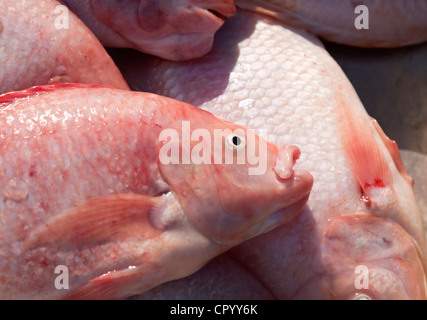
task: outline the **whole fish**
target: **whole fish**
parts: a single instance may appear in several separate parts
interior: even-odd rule
[[[242,127],[216,118],[210,113],[178,101],[148,93],[133,92],[100,86],[60,84],[4,94],[0,99],[0,297],[4,299],[42,299],[49,298],[102,299],[126,297],[147,290],[164,282],[186,276],[201,268],[210,259],[237,244],[294,219],[306,204],[312,184],[312,176],[306,171],[292,169],[301,152],[294,146],[275,146]]]
[[[64,5],[55,0],[1,0],[0,5],[0,93],[24,89],[37,85],[64,82],[95,83],[112,86],[123,89],[129,89],[118,69],[101,44],[84,24]]]
[[[117,54],[115,60],[133,89],[148,90],[196,105],[226,120],[238,123],[252,129],[263,128],[268,129],[268,141],[287,145],[291,140],[303,152],[298,164],[313,174],[314,182],[308,205],[296,220],[237,246],[199,272],[187,278],[158,287],[139,298],[209,298],[350,299],[356,298],[383,299],[422,299],[426,297],[425,268],[426,246],[421,216],[413,191],[413,180],[406,172],[396,144],[385,136],[379,125],[368,116],[350,82],[316,37],[305,31],[288,27],[266,17],[239,10],[219,32],[212,52],[200,59],[182,63],[176,63],[128,52],[122,58]]]
[[[261,13],[275,18],[291,26],[304,29],[326,40],[354,46],[367,47],[395,47],[415,44],[427,41],[427,2],[415,0],[381,0],[377,1],[365,0],[356,1],[346,0],[329,0],[325,1],[307,0],[236,0],[236,5],[241,8]]]
[[[235,6],[233,0],[150,0],[131,1],[75,0],[64,0],[89,27],[105,46],[114,47],[131,48],[167,59],[176,60],[186,60],[199,57],[209,52],[212,47],[215,32],[222,26],[225,20],[233,15],[235,11]]]

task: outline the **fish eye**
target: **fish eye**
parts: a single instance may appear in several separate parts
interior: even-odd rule
[[[245,147],[246,145],[245,137],[239,134],[233,133],[226,137],[226,143],[227,147],[234,151],[237,151]]]

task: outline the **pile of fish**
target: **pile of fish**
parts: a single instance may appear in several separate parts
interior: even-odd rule
[[[383,2],[328,0],[330,6],[320,6],[315,0],[237,0],[109,1],[3,0],[0,7],[0,299],[10,299],[426,299],[427,250],[422,215],[414,193],[414,179],[408,174],[396,143],[388,138],[377,121],[369,116],[348,78],[317,37],[357,46],[396,47],[427,41],[427,4],[415,1],[396,1],[385,11]]]

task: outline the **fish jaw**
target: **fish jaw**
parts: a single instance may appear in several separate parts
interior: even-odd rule
[[[375,300],[394,299],[426,299],[425,279],[419,247],[404,229],[391,219],[375,217],[370,215],[357,212],[353,214],[339,216],[331,219],[324,237],[323,253],[325,264],[326,274],[334,275],[329,280],[331,298],[338,299],[357,299],[360,295]],[[417,281],[422,278],[425,281]]]
[[[211,1],[203,0],[175,0],[171,1],[155,0],[126,2],[114,1],[108,3],[98,0],[92,1],[85,5],[82,1],[65,0],[89,26],[106,47],[124,47],[131,48],[166,59],[176,61],[187,60],[203,56],[211,50],[215,33],[223,24],[226,19],[234,15],[236,9],[232,0]]]
[[[170,1],[167,2],[161,1],[156,1],[156,11],[157,15],[156,24],[160,21],[164,22],[159,31],[153,31],[150,17],[152,12],[152,5],[148,12],[149,16],[142,6],[139,7],[139,25],[142,31],[152,32],[154,37],[153,41],[145,42],[133,37],[126,36],[134,45],[137,49],[143,49],[148,53],[161,57],[165,59],[177,61],[188,60],[200,57],[206,54],[212,49],[214,36],[216,32],[224,23],[226,19],[232,17],[235,12],[234,2],[229,0],[221,1],[191,0],[184,0],[174,1],[171,7]]]
[[[235,245],[290,221],[302,210],[308,199],[313,183],[313,177],[306,171],[292,169],[301,151],[295,146],[277,146],[268,142],[257,136],[255,141],[260,151],[260,155],[265,161],[265,171],[256,172],[249,170],[254,168],[249,159],[244,163],[239,163],[236,159],[241,151],[249,152],[250,146],[249,131],[245,131],[246,135],[241,139],[246,141],[245,149],[241,149],[234,153],[234,163],[219,162],[214,156],[218,153],[216,142],[209,142],[209,147],[214,146],[209,163],[201,163],[195,164],[192,160],[186,164],[180,163],[159,163],[162,176],[177,196],[188,218],[197,230],[210,239],[218,243],[230,246]],[[204,119],[203,123],[210,123],[212,131],[219,128],[230,128],[232,124],[213,118],[211,114],[205,113],[211,119]],[[185,153],[186,146],[180,143],[179,148],[181,154]],[[221,148],[226,149],[227,135]],[[241,126],[234,125],[234,129],[245,130]],[[196,120],[193,119],[192,125],[197,127]],[[162,148],[166,144],[160,144]]]

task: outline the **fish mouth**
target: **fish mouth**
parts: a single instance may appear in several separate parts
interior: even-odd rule
[[[228,17],[217,11],[211,9],[207,9],[208,12],[213,15],[219,19],[223,22],[229,18],[230,17]]]
[[[261,227],[258,233],[255,233],[254,237],[259,235],[270,231],[282,225],[290,223],[293,220],[300,215],[303,210],[305,210],[309,197],[309,193],[301,193],[297,198],[293,199],[293,202],[272,213],[260,223]]]
[[[222,23],[224,23],[227,19],[233,17],[236,11],[236,8],[234,2],[235,1],[222,1],[222,3],[212,3],[208,5],[205,6],[205,10],[211,15],[215,17],[217,19]]]
[[[300,158],[301,152],[298,147],[291,145],[287,146],[279,145],[278,148],[278,154],[275,165],[273,169],[276,174],[277,179],[282,182],[286,180],[294,178],[294,172],[293,168],[297,160]]]

